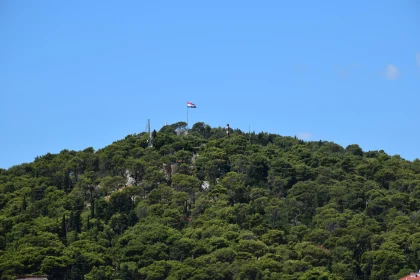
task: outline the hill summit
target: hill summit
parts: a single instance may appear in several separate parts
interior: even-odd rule
[[[420,264],[420,160],[407,161],[398,156],[389,156],[383,151],[364,152],[358,145],[341,146],[327,141],[306,142],[295,138],[266,133],[247,133],[231,129],[228,137],[224,128],[214,128],[200,122],[187,131],[185,123],[180,122],[153,132],[152,144],[147,133],[131,135],[97,151],[91,148],[80,151],[63,150],[58,154],[48,154],[36,158],[34,162],[0,170],[0,279],[15,279],[17,275],[48,275],[49,279],[265,279],[397,279],[419,269]]]

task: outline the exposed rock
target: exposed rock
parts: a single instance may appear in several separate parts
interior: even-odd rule
[[[202,189],[207,190],[209,189],[210,185],[208,181],[203,181],[202,185],[201,186]]]
[[[136,180],[131,176],[131,174],[128,169],[127,169],[125,173],[126,175],[126,184],[124,185],[128,186],[132,186],[136,184]]]
[[[171,164],[171,173],[172,175],[176,173],[177,173],[179,168],[177,163],[173,164]]]

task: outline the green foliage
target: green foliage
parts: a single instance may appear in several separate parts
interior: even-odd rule
[[[382,151],[363,152],[358,145],[341,146],[327,141],[305,142],[294,138],[265,133],[244,133],[236,128],[227,138],[224,128],[213,128],[203,123],[197,123],[188,131],[184,122],[178,122],[153,132],[153,147],[148,147],[147,134],[131,135],[97,151],[91,148],[76,152],[67,150],[38,157],[31,163],[15,166],[7,170],[0,169],[0,279],[12,279],[19,274],[47,274],[52,279],[300,279],[350,280],[355,279],[398,279],[419,268],[420,252],[420,160],[409,162],[397,156],[390,156]]]

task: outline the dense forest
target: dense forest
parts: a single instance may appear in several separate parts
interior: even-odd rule
[[[16,275],[48,275],[50,279],[84,279],[88,280],[127,279],[322,279],[334,280],[371,279],[399,279],[420,267],[420,160],[407,161],[398,156],[389,156],[383,151],[364,152],[358,145],[341,146],[327,141],[306,142],[299,139],[266,133],[248,133],[231,129],[228,138],[224,128],[213,128],[203,123],[197,123],[188,131],[185,123],[180,122],[153,132],[153,146],[149,148],[148,133],[134,134],[96,151],[92,147],[81,151],[64,150],[57,154],[48,154],[38,157],[32,162],[0,170],[0,279],[15,279]]]

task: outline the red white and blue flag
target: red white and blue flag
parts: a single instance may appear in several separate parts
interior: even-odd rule
[[[187,102],[187,107],[190,108],[196,108],[196,105],[191,102]]]

